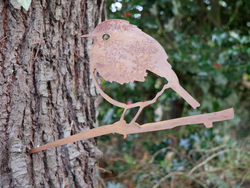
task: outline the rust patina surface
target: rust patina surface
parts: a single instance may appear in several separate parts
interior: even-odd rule
[[[141,125],[137,125],[136,120],[143,109],[143,108],[155,102],[157,99],[165,90],[170,88],[176,92],[195,109],[201,105],[180,85],[177,76],[167,61],[168,57],[162,46],[153,38],[140,30],[137,26],[129,24],[129,22],[124,20],[107,20],[96,27],[92,34],[84,35],[81,37],[91,37],[94,41],[90,57],[90,69],[94,84],[100,93],[106,100],[115,105],[125,109],[119,121],[113,124],[100,127],[83,132],[30,150],[30,153],[34,153],[39,151],[77,141],[112,133],[123,134],[125,139],[128,134],[147,132],[174,128],[177,126],[202,123],[208,128],[212,127],[213,122],[221,121],[231,119],[234,117],[234,112],[232,108],[218,112],[180,118]],[[115,81],[121,84],[137,81],[144,82],[147,75],[147,70],[148,70],[168,80],[168,82],[156,96],[151,101],[139,102],[127,105],[111,98],[102,90],[97,81],[95,75],[95,71],[98,71],[104,79],[111,82]],[[136,107],[140,107],[136,115],[130,123],[125,122],[124,117],[127,110]]]

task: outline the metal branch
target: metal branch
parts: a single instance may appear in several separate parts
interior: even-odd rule
[[[136,126],[133,124],[128,124],[122,120],[117,122],[113,124],[95,128],[69,137],[58,140],[40,147],[31,149],[28,153],[34,153],[54,147],[59,146],[78,141],[95,137],[112,133],[116,133],[124,135],[124,138],[129,134],[148,132],[168,129],[172,129],[172,128],[184,125],[194,124],[198,124],[202,123],[208,128],[213,127],[212,123],[215,122],[231,119],[234,117],[234,112],[233,107],[229,109],[217,112],[199,115],[191,116],[180,118],[163,121],[154,123],[149,123],[145,124],[140,127]]]

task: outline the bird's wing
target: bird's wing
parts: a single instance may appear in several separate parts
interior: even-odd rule
[[[117,34],[114,39],[115,42],[122,45],[124,50],[126,50],[127,54],[130,54],[135,61],[136,59],[136,65],[140,66],[141,70],[143,68],[152,71],[153,68],[157,66],[158,67],[162,67],[171,68],[171,65],[167,62],[168,56],[163,47],[152,37],[140,30],[137,26],[133,25],[129,24],[131,25],[125,26],[129,28],[124,29],[122,33]]]

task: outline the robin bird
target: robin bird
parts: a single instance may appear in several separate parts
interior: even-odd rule
[[[122,117],[123,119],[127,109],[139,106],[141,106],[136,116],[131,122],[134,123],[139,114],[146,105],[150,104],[150,101],[146,102],[140,102],[128,105],[114,100],[107,95],[106,95],[97,82],[94,73],[96,69],[104,79],[110,82],[114,81],[121,84],[137,81],[144,82],[148,70],[164,78],[169,82],[165,85],[164,90],[167,88],[171,88],[190,104],[194,109],[200,105],[179,83],[178,77],[172,69],[171,65],[167,62],[168,56],[163,47],[153,38],[142,31],[136,25],[131,25],[128,21],[116,19],[112,19],[103,22],[98,25],[91,34],[84,35],[80,37],[91,37],[94,41],[90,56],[90,69],[91,73],[94,78],[94,82],[102,96],[111,103],[125,109]]]

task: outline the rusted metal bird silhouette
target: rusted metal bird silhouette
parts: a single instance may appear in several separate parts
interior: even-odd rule
[[[131,25],[128,21],[115,19],[105,21],[98,25],[94,30],[92,34],[84,35],[81,37],[91,37],[94,41],[90,57],[90,70],[94,78],[94,71],[97,70],[104,79],[111,82],[115,81],[121,84],[137,81],[144,82],[147,75],[147,70],[167,79],[169,83],[164,86],[162,91],[168,88],[172,89],[176,92],[194,108],[201,106],[179,83],[178,77],[172,69],[171,65],[167,62],[168,56],[163,47],[153,38],[142,31],[136,25]],[[136,120],[144,107],[154,102],[158,96],[154,100],[128,105],[118,102],[112,99],[104,93],[96,81],[94,80],[96,85],[103,97],[113,104],[125,109],[121,119],[123,119],[127,109],[140,106],[138,112],[131,123],[135,123]]]
[[[98,25],[94,30],[92,34],[84,35],[81,37],[91,37],[94,41],[90,57],[90,69],[93,81],[100,93],[106,100],[115,105],[125,109],[119,121],[111,125],[107,125],[82,132],[72,136],[64,138],[30,150],[30,154],[50,148],[81,140],[112,133],[116,133],[124,135],[124,139],[129,134],[146,132],[169,129],[183,125],[203,123],[208,128],[212,127],[213,122],[221,121],[234,118],[234,109],[229,109],[212,113],[174,119],[153,123],[144,124],[140,126],[135,122],[144,107],[154,103],[159,96],[168,88],[172,89],[176,92],[194,108],[195,108],[201,105],[182,88],[176,75],[167,61],[168,57],[162,46],[154,39],[142,31],[134,25],[129,24],[129,22],[124,20],[107,20]],[[168,82],[162,89],[153,99],[149,101],[133,103],[128,105],[117,101],[111,98],[102,90],[97,81],[95,75],[96,69],[104,79],[111,82],[115,81],[121,84],[136,81],[144,81],[148,70],[162,77],[166,78]],[[124,117],[127,110],[136,107],[140,107],[136,115],[130,123],[125,122]]]

